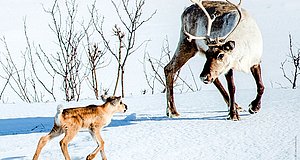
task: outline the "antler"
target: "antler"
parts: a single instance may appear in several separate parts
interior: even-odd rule
[[[237,5],[234,4],[228,0],[225,1],[232,5],[237,9],[239,15],[239,19],[237,23],[233,29],[226,35],[222,37],[219,38],[219,40],[224,42],[231,34],[237,27],[239,24],[242,18],[242,13],[241,8],[242,0],[240,0],[239,4]]]
[[[187,40],[191,42],[193,39],[197,40],[206,40],[210,43],[211,42],[213,42],[217,44],[222,43],[226,42],[225,41],[232,32],[236,29],[242,18],[242,13],[241,8],[242,0],[240,0],[239,4],[237,5],[234,4],[228,0],[225,1],[236,7],[237,10],[239,15],[239,19],[235,27],[228,33],[224,36],[222,37],[218,37],[214,39],[210,38],[212,24],[216,17],[214,14],[212,19],[209,14],[205,8],[202,3],[203,0],[191,0],[191,2],[196,3],[203,11],[206,16],[207,16],[208,20],[207,32],[206,36],[196,36],[192,35],[185,30],[185,27],[184,29],[184,33],[188,36]]]

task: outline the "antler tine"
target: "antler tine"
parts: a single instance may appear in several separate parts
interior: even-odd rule
[[[242,0],[240,0],[240,1],[238,5],[239,9],[242,4]]]
[[[208,38],[210,36],[211,32],[212,24],[216,17],[214,16],[212,19],[209,14],[205,8],[202,3],[203,0],[190,0],[195,3],[200,7],[207,17],[208,19],[207,34]]]
[[[186,39],[190,42],[195,39],[196,40],[203,40],[207,39],[206,35],[205,37],[201,37],[195,36],[187,32],[185,28],[184,29],[184,33],[188,38]]]
[[[214,15],[212,19],[209,14],[205,8],[202,3],[203,0],[191,0],[191,2],[195,3],[199,6],[206,16],[208,20],[207,31],[207,32],[206,36],[202,37],[200,37],[192,35],[185,30],[185,29],[184,27],[184,32],[188,37],[188,41],[190,41],[190,42],[194,39],[198,39],[203,40],[208,39],[211,33],[212,24],[216,17]]]
[[[228,0],[225,1],[232,5],[237,9],[239,15],[239,19],[237,23],[233,29],[226,35],[222,37],[218,38],[222,41],[225,41],[237,27],[241,21],[242,19],[242,13],[241,8],[242,0],[240,0],[239,4],[237,5],[236,5]]]

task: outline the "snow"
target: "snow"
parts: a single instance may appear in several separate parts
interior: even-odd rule
[[[257,115],[250,115],[246,112],[241,113],[241,121],[235,122],[226,120],[227,114],[227,108],[220,94],[212,85],[203,85],[201,91],[175,95],[175,101],[178,109],[181,114],[180,118],[174,119],[166,118],[165,113],[166,101],[165,94],[145,95],[139,95],[140,90],[146,88],[141,62],[143,54],[137,54],[129,60],[126,79],[128,93],[124,100],[128,107],[128,113],[114,115],[112,122],[101,132],[105,143],[105,151],[108,159],[113,160],[161,160],[172,159],[177,160],[246,159],[294,160],[300,157],[300,117],[300,94],[299,89],[293,90],[280,88],[280,89],[271,88],[273,83],[278,82],[284,86],[288,84],[283,77],[279,68],[280,64],[285,58],[289,46],[288,33],[292,34],[297,47],[300,42],[299,24],[300,20],[300,0],[279,0],[269,1],[253,0],[251,1],[243,1],[243,6],[253,15],[262,31],[264,42],[264,49],[262,66],[264,82],[267,88],[262,100],[262,109]],[[95,100],[89,100],[91,96],[86,96],[83,101],[66,103],[58,99],[58,102],[38,103],[29,104],[15,101],[15,94],[5,92],[5,97],[14,104],[0,103],[0,160],[26,160],[32,158],[39,138],[49,132],[52,127],[57,105],[61,104],[71,107],[103,103]],[[25,40],[23,30],[23,21],[25,17],[28,25],[28,33],[32,40],[44,47],[46,51],[55,48],[54,37],[47,25],[52,20],[43,10],[43,6],[46,8],[51,6],[51,1],[29,0],[22,2],[18,0],[0,1],[0,18],[3,22],[0,26],[0,37],[5,36],[8,44],[17,59],[21,58],[20,53],[25,49]],[[159,5],[149,0],[146,4],[145,14],[149,15],[157,8],[157,13],[150,22],[146,24],[142,30],[143,36],[138,40],[151,39],[147,49],[154,57],[159,55],[163,39],[168,35],[170,47],[174,52],[178,41],[180,25],[180,15],[185,7],[191,4],[189,0],[176,1],[170,0],[159,1]],[[85,159],[87,155],[95,149],[96,144],[88,132],[82,131],[69,143],[69,152],[73,160]],[[236,73],[237,90],[236,91],[237,103],[246,109],[256,93],[255,84],[251,75]],[[39,159],[63,159],[59,144],[61,136],[51,141],[43,149]],[[111,28],[116,22],[116,18],[111,11],[112,7],[110,1],[102,1],[97,5],[106,18],[105,28]],[[188,62],[194,70],[196,76],[200,74],[203,64],[203,57],[196,56]],[[106,75],[112,71],[110,67],[100,73],[106,76],[102,83],[104,87],[112,85],[114,80],[114,74]],[[190,76],[188,72],[182,70],[183,77]],[[87,95],[91,92],[82,91]],[[96,159],[101,159],[99,154]],[[3,53],[2,44],[0,49]]]
[[[125,97],[124,101],[128,106],[128,112],[114,115],[112,122],[101,133],[105,142],[105,149],[107,157],[112,160],[127,159],[133,160],[166,159],[186,160],[203,159],[277,159],[294,159],[296,146],[299,151],[300,147],[295,145],[295,139],[300,136],[300,121],[299,117],[300,111],[299,90],[277,89],[267,89],[263,98],[262,111],[255,115],[251,115],[247,112],[241,112],[241,121],[236,122],[226,120],[228,112],[225,104],[218,91],[202,91],[176,95],[176,103],[182,117],[175,119],[165,117],[165,95],[161,94],[142,96]],[[16,104],[8,106],[5,104],[1,104],[0,123],[0,159],[31,159],[36,148],[37,143],[40,137],[48,133],[52,127],[57,104],[52,103],[45,104]],[[82,131],[69,143],[69,153],[73,159],[83,159],[96,147],[96,143],[88,132]],[[49,142],[42,151],[39,159],[63,159],[59,144],[61,136]],[[237,90],[237,102],[245,108],[255,95],[255,90]],[[63,104],[69,106],[78,106],[93,103],[102,103],[94,101],[86,101],[81,103]]]

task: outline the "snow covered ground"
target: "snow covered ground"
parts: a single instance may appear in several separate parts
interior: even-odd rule
[[[181,113],[181,117],[177,119],[170,119],[165,116],[165,96],[161,94],[149,96],[138,96],[128,97],[123,100],[129,107],[128,113],[115,115],[111,124],[102,131],[107,157],[111,160],[164,160],[169,159],[176,160],[221,159],[241,159],[248,160],[259,159],[294,160],[296,155],[300,159],[300,111],[299,90],[267,89],[263,99],[262,111],[255,115],[250,115],[246,112],[241,113],[242,121],[235,122],[226,120],[227,110],[225,103],[217,91],[203,91],[176,95],[176,102],[178,109]],[[57,103],[48,103],[46,104],[15,104],[9,105],[1,104],[0,121],[0,160],[23,159],[31,159],[40,137],[50,131],[56,109]],[[72,158],[76,160],[83,159],[97,146],[88,132],[80,132],[69,144],[69,151]],[[59,146],[59,142],[62,137],[58,137],[46,145],[41,154],[40,159],[63,159]],[[237,102],[245,108],[255,95],[255,90],[237,90]],[[83,101],[79,103],[67,104],[71,106],[76,106],[93,103],[101,103],[94,101]]]
[[[289,48],[288,33],[293,34],[295,45],[299,47],[300,0],[277,0],[269,1],[253,0],[244,1],[243,5],[255,18],[262,31],[264,42],[264,50],[262,66],[264,82],[267,88],[263,98],[262,110],[256,115],[250,115],[246,112],[241,113],[242,120],[238,122],[226,121],[227,109],[220,95],[216,89],[208,90],[204,85],[202,91],[191,93],[177,94],[175,98],[176,104],[181,116],[177,119],[170,119],[165,116],[166,99],[164,94],[137,96],[146,86],[140,61],[143,55],[139,53],[130,60],[128,66],[127,86],[128,92],[135,94],[124,99],[129,108],[128,113],[115,115],[112,122],[102,133],[105,143],[106,154],[109,160],[213,160],[236,159],[253,160],[291,160],[300,159],[300,94],[299,90],[279,89],[272,89],[271,83],[278,82],[287,86],[279,68],[280,62],[284,60]],[[59,102],[26,104],[15,101],[12,93],[5,93],[5,97],[9,97],[9,102],[18,102],[14,104],[0,104],[0,160],[23,160],[31,159],[36,148],[37,143],[40,137],[48,133],[52,126],[57,104],[65,102]],[[46,8],[51,6],[51,1],[35,0],[27,0],[22,3],[18,0],[9,1],[0,1],[0,18],[2,22],[0,26],[0,37],[5,36],[9,46],[16,57],[20,58],[21,51],[25,48],[25,43],[23,29],[23,20],[26,15],[29,34],[34,43],[44,45],[46,51],[56,45],[53,41],[54,37],[47,25],[51,20],[48,15],[44,13],[42,3]],[[184,8],[191,4],[189,0],[176,1],[172,0],[156,1],[148,0],[145,12],[150,14],[157,8],[157,13],[151,21],[145,25],[142,31],[144,36],[139,38],[152,40],[147,49],[154,57],[159,55],[162,43],[166,35],[169,37],[170,47],[174,52],[178,40],[180,24],[180,15]],[[80,132],[69,145],[69,152],[73,160],[82,160],[95,148],[96,144],[87,132]],[[246,109],[248,105],[255,96],[255,84],[251,75],[237,74],[236,80],[237,88],[237,102]],[[46,145],[41,154],[40,159],[58,160],[63,158],[59,145],[59,140],[63,137],[58,137]],[[106,17],[110,16],[112,8],[110,1],[99,1],[99,8]],[[204,58],[196,57],[189,62],[192,68],[197,68],[195,75],[201,72]],[[72,102],[64,105],[73,106],[81,106],[89,104],[98,104],[103,102],[82,99],[79,103]],[[103,84],[108,86],[114,80],[106,78]],[[108,27],[114,26],[115,21],[111,19],[107,23]]]

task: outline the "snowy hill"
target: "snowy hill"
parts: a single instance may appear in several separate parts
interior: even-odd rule
[[[296,148],[299,152],[300,146],[295,144],[296,136],[297,138],[297,143],[300,144],[300,121],[299,117],[300,113],[300,94],[299,90],[268,89],[264,95],[262,109],[257,115],[250,115],[246,112],[241,113],[241,121],[235,122],[226,120],[227,112],[227,108],[221,97],[217,91],[203,91],[192,93],[176,95],[176,102],[182,117],[175,119],[170,119],[166,117],[164,113],[165,107],[165,96],[161,94],[150,96],[137,96],[125,98],[124,101],[129,107],[128,113],[115,115],[111,124],[101,132],[105,142],[105,148],[108,159],[115,160],[148,160],[152,159],[159,160],[171,159],[178,160],[215,159],[219,160],[230,159],[242,159],[246,160],[257,159],[262,159],[291,160],[295,159]],[[57,104],[50,104],[30,104],[0,105],[1,109],[0,118],[0,159],[4,160],[19,159],[31,159],[38,141],[41,136],[47,134],[52,127],[53,117],[56,111]],[[88,132],[80,132],[69,144],[69,151],[72,159],[83,159],[97,146]],[[60,136],[46,145],[41,154],[40,159],[64,159],[59,146]],[[237,102],[241,105],[246,107],[255,95],[255,90],[239,90],[237,93]],[[87,101],[67,105],[76,106],[93,103],[100,103],[95,101]],[[297,153],[299,159],[300,153]]]

